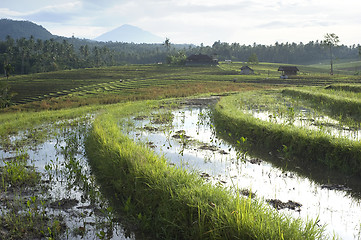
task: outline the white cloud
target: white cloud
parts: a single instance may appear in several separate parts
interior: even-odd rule
[[[346,44],[359,43],[361,38],[360,34],[361,20],[360,16],[361,1],[347,0],[341,2],[334,0],[277,0],[273,1],[265,0],[162,0],[79,0],[75,1],[67,0],[33,0],[30,5],[28,1],[2,0],[1,16],[18,19],[22,17],[42,25],[55,34],[70,36],[74,33],[78,37],[93,38],[105,32],[125,24],[132,24],[163,37],[168,37],[174,42],[204,43],[209,45],[218,40],[230,42],[249,43],[255,42],[269,44],[277,41],[282,42],[306,42],[319,39],[327,32],[334,32],[339,35],[341,40],[345,39]]]
[[[0,14],[1,18],[12,18],[17,19],[20,15],[21,17],[22,13],[17,11],[10,10],[9,8],[0,8]]]
[[[45,22],[56,22],[54,23],[62,22],[66,22],[71,20],[80,13],[77,11],[82,8],[82,3],[78,1],[74,2],[70,2],[61,4],[54,5],[50,5],[28,12],[24,13],[23,17],[34,20],[34,21]]]

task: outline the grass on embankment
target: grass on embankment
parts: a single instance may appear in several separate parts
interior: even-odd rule
[[[320,239],[324,232],[312,221],[304,222],[299,219],[294,219],[281,214],[256,200],[235,195],[228,190],[207,183],[195,173],[168,164],[165,158],[157,155],[147,147],[135,143],[122,133],[119,124],[123,118],[136,114],[148,112],[155,108],[159,107],[160,102],[150,101],[144,102],[128,103],[110,110],[96,118],[86,142],[86,151],[91,165],[100,183],[113,200],[113,203],[119,211],[145,234],[149,237],[160,239]]]
[[[317,161],[322,163],[331,168],[338,169],[348,174],[361,175],[361,143],[358,141],[354,141],[343,138],[334,137],[319,131],[315,131],[284,124],[277,124],[267,121],[263,121],[243,112],[242,103],[240,95],[236,95],[222,98],[213,111],[213,116],[215,123],[217,132],[222,132],[231,136],[235,143],[242,138],[247,138],[248,142],[255,148],[261,149],[266,152],[285,152],[288,157],[293,156],[297,159],[303,162],[310,161]]]
[[[83,116],[89,114],[104,107],[99,105],[95,105],[93,106],[85,106],[80,108],[72,109],[64,109],[56,111],[27,112],[23,112],[5,113],[0,114],[0,135],[2,138],[10,135],[15,134],[20,131],[30,129],[33,127],[41,125],[49,122],[53,123],[62,120],[67,119],[71,119]]]
[[[360,93],[361,91],[361,85],[359,84],[334,84],[327,86],[326,89],[333,90],[339,90],[349,92]]]
[[[290,96],[294,98],[299,98],[305,100],[310,103],[312,107],[328,113],[330,115],[337,118],[345,120],[349,118],[359,121],[361,120],[360,111],[361,113],[361,102],[360,98],[361,94],[356,92],[337,90],[328,87],[325,89],[305,88],[299,89],[291,88],[293,89],[286,89],[282,91],[283,94]]]

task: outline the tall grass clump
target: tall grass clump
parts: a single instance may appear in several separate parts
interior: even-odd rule
[[[93,170],[99,182],[112,201],[115,208],[143,233],[149,237],[159,239],[321,239],[324,231],[314,222],[304,222],[299,219],[294,219],[279,213],[259,201],[241,196],[219,186],[215,186],[205,182],[198,174],[169,164],[165,158],[157,155],[150,149],[129,139],[120,129],[121,121],[129,115],[141,112],[148,112],[156,107],[160,102],[145,102],[129,103],[110,110],[96,118],[86,142],[86,152]]]
[[[223,98],[221,100],[214,109],[213,114],[213,120],[215,124],[217,132],[225,133],[232,136],[234,142],[242,138],[247,138],[251,146],[267,152],[282,153],[286,147],[288,157],[295,157],[294,160],[298,160],[304,162],[311,162],[315,161],[320,162],[332,169],[337,169],[349,174],[361,175],[361,143],[358,141],[354,141],[344,138],[339,138],[332,136],[320,131],[313,131],[309,129],[297,127],[290,124],[276,124],[271,122],[259,120],[251,115],[244,112],[244,104],[240,99],[241,95],[236,95]]]

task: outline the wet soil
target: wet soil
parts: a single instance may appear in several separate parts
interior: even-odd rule
[[[196,98],[186,99],[180,102],[181,105],[194,106],[207,106],[216,104],[219,101],[220,97],[221,96],[210,96],[212,97]]]
[[[50,203],[50,207],[54,208],[55,209],[63,209],[63,210],[72,208],[76,206],[79,202],[78,200],[74,199],[67,199],[63,198],[65,199],[58,200]]]
[[[286,208],[292,210],[299,212],[301,211],[302,204],[289,200],[287,201],[289,202],[282,202],[281,200],[277,199],[269,199],[265,201],[267,202],[277,210],[286,209]]]
[[[252,192],[248,189],[241,189],[239,192],[240,194],[246,197],[251,197],[252,199],[256,197],[256,193]]]
[[[179,139],[190,139],[191,137],[186,135],[186,131],[184,130],[180,130],[176,132],[175,133],[173,136],[172,134],[172,138]]]
[[[150,126],[147,126],[143,127],[144,130],[152,132],[153,131],[158,131],[158,128]]]
[[[321,189],[336,190],[349,191],[352,189],[344,185],[336,184],[323,184],[322,186],[321,184]]]
[[[215,152],[216,151],[221,151],[218,147],[213,145],[203,144],[203,145],[198,148],[198,149],[203,150],[207,150]],[[222,155],[224,151],[225,152],[223,149],[222,152],[223,150]]]

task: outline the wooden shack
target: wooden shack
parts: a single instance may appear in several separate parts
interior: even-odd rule
[[[300,70],[295,66],[280,66],[278,70],[278,71],[282,71],[282,75],[281,73],[282,76],[297,75],[297,72]]]
[[[207,55],[201,54],[194,54],[190,56],[186,59],[186,65],[218,65],[218,61]]]

